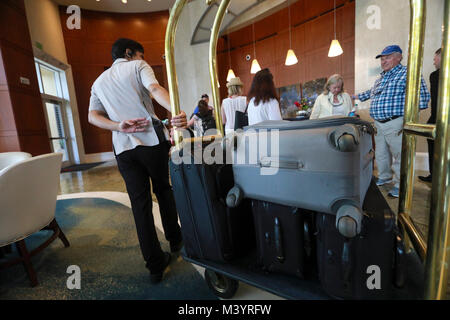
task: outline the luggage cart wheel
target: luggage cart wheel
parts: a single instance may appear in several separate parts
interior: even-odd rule
[[[213,291],[215,295],[221,298],[228,299],[232,298],[238,290],[239,283],[235,280],[228,277],[224,275],[208,269],[205,269],[205,279],[209,288]]]

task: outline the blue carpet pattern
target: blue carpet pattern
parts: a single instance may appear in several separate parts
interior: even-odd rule
[[[172,255],[172,261],[161,283],[152,286],[149,280],[149,275],[140,251],[131,209],[114,201],[96,198],[61,200],[57,201],[56,219],[72,245],[65,249],[59,238],[42,252],[33,257],[32,261],[40,283],[37,287],[31,288],[29,280],[21,264],[0,271],[0,299],[59,299],[75,300],[84,299],[117,299],[202,300],[217,299],[208,288],[204,279],[193,267],[178,255]],[[72,265],[80,266],[81,273],[81,289],[69,290],[66,285],[67,279],[72,275],[67,273],[67,268]],[[50,231],[42,231],[26,238],[27,248],[35,248],[50,235]],[[169,246],[162,233],[158,232],[163,250],[169,251]],[[14,244],[13,252],[6,257],[18,255]]]

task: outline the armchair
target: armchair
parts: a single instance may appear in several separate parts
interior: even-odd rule
[[[0,217],[0,247],[15,243],[20,257],[0,264],[0,269],[22,262],[33,286],[37,286],[38,282],[36,273],[31,263],[30,257],[41,251],[57,238],[61,239],[65,247],[69,247],[69,242],[55,220],[55,211],[62,157],[61,153],[53,153],[30,158],[7,167],[0,171],[0,202],[1,206]],[[53,230],[52,236],[42,244],[31,252],[26,249],[25,238],[43,229]]]

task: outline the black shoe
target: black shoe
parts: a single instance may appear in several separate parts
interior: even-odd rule
[[[168,252],[164,252],[164,263],[162,268],[161,271],[153,273],[154,272],[150,272],[150,279],[151,283],[155,284],[160,282],[162,279],[163,274],[165,270],[168,266],[169,265],[171,260],[171,256]]]
[[[422,181],[427,182],[432,182],[432,178],[431,174],[427,176],[421,176],[417,177]]]
[[[172,253],[174,253],[180,251],[183,246],[183,242],[181,239],[179,242],[174,244],[170,243],[170,249]]]

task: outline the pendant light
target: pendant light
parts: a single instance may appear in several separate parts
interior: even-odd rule
[[[289,0],[288,0],[289,28],[289,38],[290,44],[289,49],[287,53],[285,64],[287,66],[289,66],[294,65],[298,63],[298,60],[292,48],[292,44],[291,27],[291,22],[290,5]]]
[[[260,72],[261,68],[256,58],[256,53],[255,40],[254,23],[252,24],[253,34],[253,40],[254,54],[254,58],[252,62],[251,69],[251,74],[256,74],[259,70]]]
[[[227,78],[226,82],[227,81],[228,83],[230,80],[231,79],[236,77],[232,69],[231,64],[230,46],[230,34],[227,35],[228,51],[229,68]]]
[[[332,40],[329,51],[328,56],[329,57],[335,57],[341,55],[343,52],[342,48],[336,36],[336,0],[334,0],[334,40]]]

